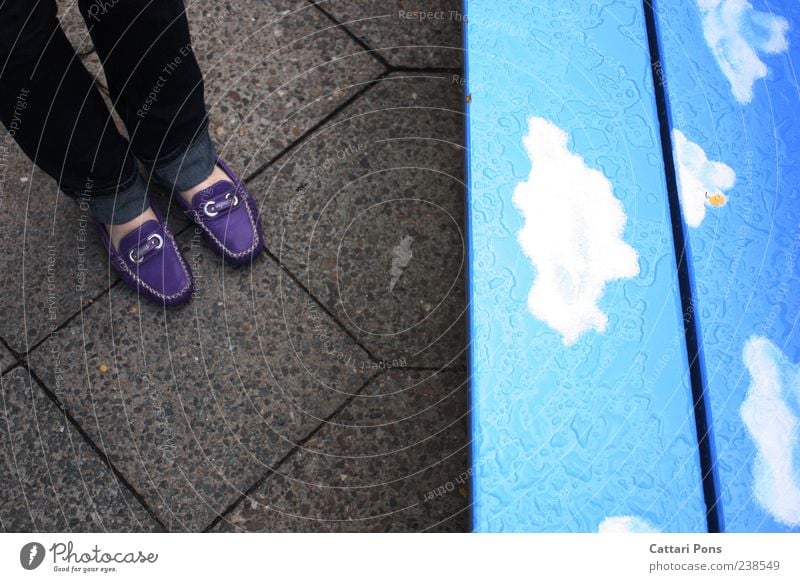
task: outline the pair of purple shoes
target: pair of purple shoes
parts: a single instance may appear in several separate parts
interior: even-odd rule
[[[193,275],[171,232],[159,211],[150,203],[158,219],[146,222],[123,238],[115,250],[104,224],[98,224],[98,229],[113,266],[125,283],[147,298],[165,305],[177,305],[190,299],[195,289]],[[264,246],[263,234],[255,201],[241,181],[221,159],[217,158],[217,164],[227,175],[230,181],[219,181],[196,194],[190,205],[176,192],[175,197],[187,215],[199,228],[204,239],[228,263],[238,265],[249,263],[260,253]]]

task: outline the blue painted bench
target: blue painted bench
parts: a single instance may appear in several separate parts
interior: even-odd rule
[[[800,304],[798,171],[785,161],[800,151],[798,87],[789,62],[799,41],[782,51],[783,21],[747,14],[759,26],[748,30],[761,45],[770,72],[757,80],[746,107],[747,88],[732,85],[724,73],[742,76],[718,63],[712,46],[730,31],[712,29],[720,15],[713,0],[657,5],[625,0],[599,5],[575,0],[543,4],[471,0],[465,3],[466,83],[468,110],[468,201],[472,470],[472,519],[474,531],[793,531],[791,502],[769,504],[776,487],[798,487],[800,398],[799,346],[795,330]],[[767,409],[783,413],[782,436],[761,423]],[[787,2],[782,19],[800,28],[799,8]],[[776,439],[794,450],[781,456],[774,453]]]

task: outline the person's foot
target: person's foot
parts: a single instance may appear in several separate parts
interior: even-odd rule
[[[176,200],[185,210],[188,217],[198,226],[203,237],[216,253],[221,255],[227,263],[238,265],[249,263],[263,250],[264,240],[256,203],[241,181],[219,157],[217,164],[208,178],[190,190],[178,193]]]
[[[196,194],[220,181],[230,181],[230,179],[226,173],[221,169],[219,165],[215,165],[211,175],[199,184],[188,190],[179,193],[184,200],[191,205],[193,199]]]
[[[158,220],[153,210],[148,207],[147,210],[137,217],[125,223],[113,225],[107,224],[105,226],[115,249],[119,249],[120,241],[127,235],[140,227],[149,220]]]

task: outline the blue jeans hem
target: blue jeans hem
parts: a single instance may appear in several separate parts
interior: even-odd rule
[[[120,224],[130,221],[143,213],[149,207],[146,183],[137,168],[135,179],[132,185],[114,195],[100,196],[91,196],[88,200],[90,212],[94,219],[104,224]]]

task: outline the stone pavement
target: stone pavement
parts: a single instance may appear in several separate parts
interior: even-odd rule
[[[176,211],[168,216],[198,279],[198,292],[190,304],[170,311],[140,301],[110,270],[85,211],[59,193],[55,183],[27,160],[4,130],[0,134],[0,373],[0,529],[7,531],[460,531],[466,530],[467,400],[464,277],[464,154],[460,2],[447,0],[407,3],[402,0],[238,0],[234,2],[187,0],[195,52],[204,71],[214,139],[221,153],[244,176],[261,206],[268,248],[250,269],[225,267]],[[106,94],[102,70],[73,0],[59,0],[62,22],[88,69]],[[423,21],[416,10],[436,11]]]

